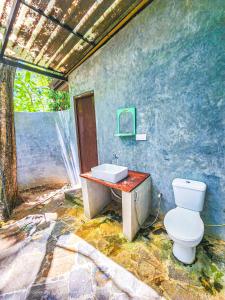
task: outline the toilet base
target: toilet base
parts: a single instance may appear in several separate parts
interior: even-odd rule
[[[176,258],[180,261],[186,264],[192,264],[194,262],[195,258],[196,251],[196,247],[186,247],[175,242],[174,241],[173,249],[173,253]]]

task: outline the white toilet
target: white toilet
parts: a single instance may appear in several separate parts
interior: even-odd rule
[[[174,192],[175,202],[177,206],[176,208],[169,211],[166,215],[164,219],[164,224],[167,232],[169,236],[174,242],[173,249],[173,253],[176,258],[180,261],[186,264],[190,264],[194,262],[195,258],[196,251],[196,247],[201,241],[203,237],[204,233],[204,224],[200,216],[200,212],[201,212],[203,208],[206,189],[206,183],[201,182],[177,178],[172,182]]]

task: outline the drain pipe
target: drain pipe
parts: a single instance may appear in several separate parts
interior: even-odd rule
[[[121,203],[122,199],[122,196],[118,195],[112,188],[110,188],[111,192],[113,195],[117,200],[114,199],[116,202]]]

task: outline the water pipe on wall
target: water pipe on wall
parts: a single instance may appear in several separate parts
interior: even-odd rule
[[[113,164],[114,159],[116,161],[116,165],[118,165],[119,156],[115,153],[113,153],[113,157],[112,162]]]
[[[225,224],[205,224],[206,227],[224,227],[225,225]]]

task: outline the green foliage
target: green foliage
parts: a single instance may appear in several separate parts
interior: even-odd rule
[[[27,111],[31,112],[42,111],[46,112],[49,111],[56,111],[68,109],[70,106],[69,94],[66,92],[55,91],[49,87],[51,80],[49,77],[31,72],[19,69],[17,69],[14,85],[14,111]]]
[[[49,95],[51,99],[48,103],[48,107],[50,111],[56,111],[65,110],[69,108],[70,107],[70,103],[69,94],[66,92],[62,92],[56,91],[52,89],[49,89]]]

